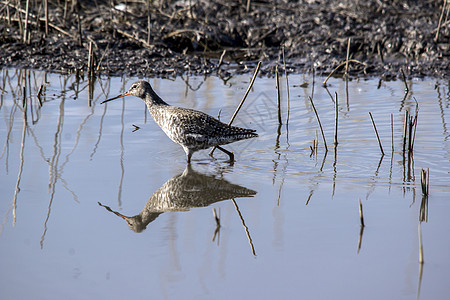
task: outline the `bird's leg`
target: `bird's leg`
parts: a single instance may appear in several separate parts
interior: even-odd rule
[[[229,156],[229,162],[232,162],[230,163],[234,162],[234,154],[231,152],[219,146],[215,146],[218,147],[216,148],[220,150]]]
[[[183,146],[183,148],[186,154],[187,160],[187,164],[190,164],[191,162],[191,158],[194,152],[195,151],[190,151],[192,150],[188,148]]]

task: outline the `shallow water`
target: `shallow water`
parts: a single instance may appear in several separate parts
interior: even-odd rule
[[[191,169],[186,167],[184,150],[166,137],[149,116],[142,101],[132,96],[100,106],[100,101],[124,91],[137,78],[101,78],[90,91],[88,82],[77,77],[22,70],[3,70],[1,74],[0,141],[2,148],[0,162],[0,266],[0,295],[5,299],[153,298],[158,299],[271,299],[275,298],[340,299],[442,299],[450,294],[450,240],[446,238],[450,222],[450,145],[447,119],[450,115],[449,83],[434,79],[408,81],[410,92],[405,98],[403,81],[380,82],[376,79],[345,81],[331,78],[326,90],[320,83],[325,79],[302,75],[289,75],[289,105],[284,77],[281,83],[283,125],[278,127],[275,78],[258,78],[234,124],[256,129],[260,137],[225,146],[235,152],[236,162],[230,166],[218,150],[211,159],[207,151],[195,152]],[[228,122],[251,80],[247,75],[230,78],[226,83],[215,77],[202,78],[150,79],[157,93],[170,104],[199,109]],[[403,127],[405,111],[416,114],[416,100],[419,108],[413,155],[403,154]],[[421,170],[430,168],[430,196],[422,209]],[[328,146],[328,153],[324,148],[317,121],[308,98],[311,94],[323,126]],[[336,91],[338,95],[338,147],[333,146],[335,107],[331,97]],[[419,265],[418,224],[422,230],[425,264]],[[385,155],[381,153],[368,112],[373,114]],[[361,230],[358,203],[359,198],[363,205],[365,228]],[[36,96],[41,83],[45,85],[41,108]],[[217,230],[212,208],[220,214],[221,227]],[[23,85],[26,91],[26,119],[23,107]],[[314,153],[310,148],[317,137],[319,145]],[[393,144],[391,132],[391,113],[393,121]]]

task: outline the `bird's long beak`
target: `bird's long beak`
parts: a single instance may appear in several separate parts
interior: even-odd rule
[[[127,93],[119,95],[115,97],[108,99],[105,100],[100,103],[101,104],[103,104],[110,101],[123,97],[130,95],[131,94],[127,92]]]

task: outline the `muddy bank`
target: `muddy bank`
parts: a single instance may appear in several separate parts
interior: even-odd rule
[[[89,43],[93,53],[93,69],[96,74],[110,75],[175,76],[181,74],[218,74],[225,77],[238,73],[251,72],[258,61],[263,61],[261,72],[267,75],[273,74],[276,63],[282,65],[282,54],[284,50],[288,72],[308,72],[314,69],[317,74],[327,74],[347,58],[348,41],[350,37],[349,58],[359,62],[349,63],[349,73],[354,76],[365,74],[379,76],[388,79],[398,76],[402,67],[407,76],[419,77],[426,76],[450,78],[450,29],[448,9],[443,9],[444,1],[388,1],[378,0],[360,1],[356,0],[296,1],[198,1],[194,0],[184,1],[96,1],[49,1],[47,20],[43,1],[30,1],[27,11],[26,1],[20,1],[20,7],[16,6],[16,1],[2,2],[0,13],[0,66],[34,68],[68,73],[88,70]],[[343,68],[336,73],[343,74]]]

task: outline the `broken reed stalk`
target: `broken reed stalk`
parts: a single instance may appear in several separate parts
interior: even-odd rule
[[[328,152],[327,144],[326,141],[322,126],[321,122],[316,109],[313,102],[312,98],[309,95],[308,98],[309,99],[317,119],[321,132],[323,139],[324,144],[326,152]]]
[[[336,91],[335,93],[335,126],[334,144],[335,148],[338,144],[338,137],[337,139],[338,133],[338,96]]]
[[[406,150],[406,146],[408,148],[408,152],[412,152],[414,147],[415,136],[416,132],[418,115],[418,104],[416,104],[416,111],[414,116],[410,116],[409,112],[405,111],[404,125],[403,132],[403,152],[407,151]]]
[[[371,112],[369,112],[370,117],[375,131],[376,135],[382,155],[384,155],[384,153],[383,149],[379,136],[374,120],[372,116]]]
[[[425,170],[426,169],[422,169],[421,172],[421,181],[422,193],[423,195],[428,197],[429,193],[429,169]]]
[[[276,80],[277,98],[277,103],[278,121],[279,125],[283,124],[282,123],[281,114],[281,98],[279,82],[278,65],[277,65],[275,69],[276,76]]]
[[[421,222],[419,222],[418,227],[419,245],[419,263],[422,264],[424,263],[423,247],[422,236],[421,226]]]
[[[363,209],[361,199],[359,199],[359,211],[360,219],[361,227],[365,227],[363,212]]]
[[[261,61],[259,61],[256,68],[250,83],[244,96],[240,103],[236,109],[233,115],[228,124],[230,126],[234,120],[237,114],[241,108],[249,93],[253,85],[259,71],[261,65]],[[209,154],[212,155],[217,147],[213,147],[210,152]]]
[[[324,79],[323,85],[326,86],[326,83],[331,76],[341,67],[344,65],[349,63],[350,62],[358,63],[363,65],[366,66],[366,64],[357,60],[353,59],[349,59],[351,60],[347,60],[341,63],[329,74],[325,80]]]
[[[409,92],[409,88],[406,81],[406,77],[404,72],[403,69],[400,69],[402,74],[402,78],[405,86],[405,93],[407,94]]]
[[[284,71],[286,80],[287,96],[287,101],[288,99],[287,106],[288,104],[287,114],[286,125],[290,124],[289,123],[290,113],[290,100],[289,83],[288,76],[286,67],[285,58],[285,50],[284,45],[282,49],[283,59]]]

